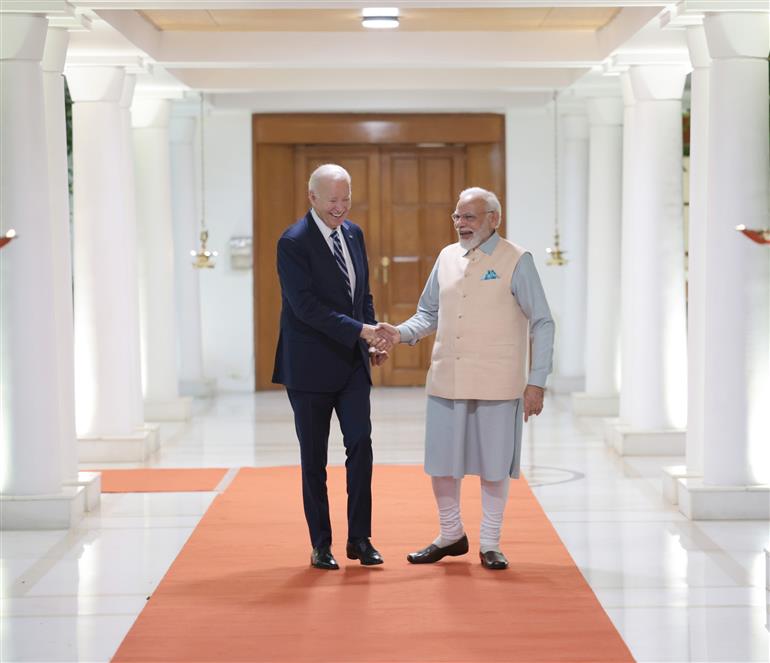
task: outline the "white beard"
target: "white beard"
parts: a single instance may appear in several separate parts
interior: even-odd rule
[[[472,234],[469,238],[465,239],[459,238],[459,243],[461,247],[467,251],[473,250],[477,247],[482,243],[479,231]]]

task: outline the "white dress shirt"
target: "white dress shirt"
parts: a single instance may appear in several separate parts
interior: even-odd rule
[[[341,245],[350,283],[351,291],[351,298],[354,298],[356,283],[356,276],[351,257],[347,246],[344,228],[340,225],[337,230],[341,241]],[[326,225],[313,208],[311,208],[311,214],[315,222],[325,239],[333,256],[334,254],[334,242],[331,236],[333,231],[330,227]]]

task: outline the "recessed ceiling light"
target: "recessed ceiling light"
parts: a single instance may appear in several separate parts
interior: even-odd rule
[[[364,8],[362,12],[362,24],[365,28],[376,29],[390,29],[399,27],[399,9],[394,7],[372,7],[368,8]]]

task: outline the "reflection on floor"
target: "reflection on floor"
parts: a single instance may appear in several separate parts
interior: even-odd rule
[[[620,458],[604,446],[599,419],[575,419],[565,398],[549,398],[543,415],[526,426],[523,468],[558,533],[638,661],[769,661],[770,643],[763,549],[770,538],[767,522],[750,521],[690,522],[661,498],[660,467],[673,463],[671,458]],[[101,507],[72,531],[2,532],[1,564],[0,661],[108,661],[151,593],[216,494],[210,493],[103,494]],[[197,404],[195,417],[188,425],[163,425],[164,446],[145,467],[226,467],[287,465],[299,462],[289,406],[282,391],[256,394],[231,394]],[[377,389],[373,394],[375,463],[421,463],[424,399],[422,389]],[[338,428],[330,440],[330,463],[341,464],[345,458]]]

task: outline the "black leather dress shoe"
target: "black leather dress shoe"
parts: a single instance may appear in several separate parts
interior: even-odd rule
[[[483,553],[479,553],[482,565],[486,568],[493,570],[502,570],[508,568],[508,562],[504,554],[498,551],[488,551]]]
[[[339,566],[332,554],[329,546],[322,546],[324,547],[313,548],[311,555],[311,566],[321,569],[330,570],[335,570],[339,569]]]
[[[417,564],[428,564],[437,562],[446,556],[458,556],[468,553],[469,547],[467,536],[463,535],[459,540],[445,547],[438,547],[434,543],[416,552],[407,554],[407,559],[410,563]]]
[[[368,538],[352,540],[347,542],[346,550],[347,558],[353,560],[358,559],[362,565],[378,565],[383,563],[383,559],[380,554],[372,545]]]

